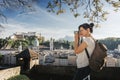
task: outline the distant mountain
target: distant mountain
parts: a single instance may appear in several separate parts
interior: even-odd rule
[[[67,35],[63,38],[58,39],[60,40],[64,40],[73,41],[74,40],[73,36],[69,36]]]
[[[109,50],[113,50],[118,48],[118,45],[120,45],[120,38],[113,37],[109,37],[104,39],[98,40],[101,42],[105,44]]]

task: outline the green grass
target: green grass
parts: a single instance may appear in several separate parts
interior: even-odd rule
[[[19,76],[15,76],[8,79],[9,80],[31,80],[25,75],[17,75]]]

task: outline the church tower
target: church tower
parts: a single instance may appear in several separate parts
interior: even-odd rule
[[[50,47],[50,50],[53,51],[54,44],[53,43],[53,39],[51,37],[50,41],[50,45],[49,43]]]

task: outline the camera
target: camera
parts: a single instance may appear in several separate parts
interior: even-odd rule
[[[78,34],[80,32],[78,31],[74,31],[74,34]]]

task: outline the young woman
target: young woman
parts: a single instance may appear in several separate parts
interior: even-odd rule
[[[78,33],[75,34],[74,50],[77,57],[76,61],[77,65],[77,69],[75,74],[73,80],[82,80],[87,77],[90,73],[89,62],[88,63],[88,58],[86,54],[85,47],[88,51],[89,55],[91,55],[94,49],[95,45],[95,43],[93,37],[91,35],[92,31],[93,33],[93,28],[94,24],[93,23],[87,24],[89,23],[85,23],[81,25],[80,25],[78,29],[79,29]],[[82,42],[81,40],[82,38]]]

